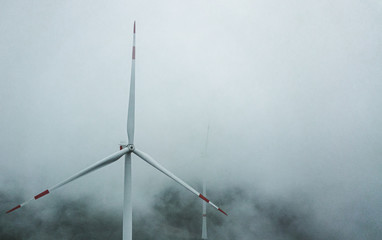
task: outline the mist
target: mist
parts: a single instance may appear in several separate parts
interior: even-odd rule
[[[336,228],[337,220],[328,215],[324,218],[320,217],[320,210],[314,206],[312,198],[304,194],[279,198],[272,197],[259,191],[249,194],[241,187],[227,188],[228,193],[224,194],[211,191],[210,197],[218,197],[224,200],[224,208],[230,212],[227,218],[210,206],[207,211],[208,235],[210,239],[289,239],[293,240],[346,239],[379,239],[381,232],[379,226],[373,225],[366,219],[348,220],[342,224],[341,228]],[[24,208],[12,215],[1,216],[0,239],[50,239],[54,238],[65,239],[121,239],[122,216],[120,211],[106,211],[92,201],[90,196],[77,200],[62,197],[60,201],[51,201],[44,205]],[[167,185],[155,197],[155,202],[145,211],[134,211],[133,218],[133,239],[200,239],[201,233],[201,201],[184,194],[183,189]],[[362,211],[362,209],[355,207],[352,211]],[[2,199],[9,200],[3,192]],[[0,206],[3,211],[4,204]]]
[[[126,121],[130,73],[133,21],[137,22],[135,143],[137,148],[148,153],[165,167],[200,191],[203,178],[207,183],[209,197],[229,213],[228,217],[211,214],[210,237],[256,239],[377,239],[381,236],[382,212],[382,141],[382,44],[382,5],[380,0],[288,1],[170,1],[43,1],[5,0],[0,3],[0,152],[1,211],[6,211],[119,149],[119,141],[126,141]],[[100,225],[108,226],[99,237],[119,239],[123,191],[123,161],[120,160],[78,180],[10,215],[1,216],[2,239],[42,239],[60,228],[62,238],[95,239]],[[133,156],[134,235],[139,239],[159,238],[159,232],[166,238],[198,238],[201,204],[188,192],[139,159]],[[148,234],[142,229],[143,221],[153,229]],[[164,198],[163,193],[169,193],[169,199]],[[207,148],[206,143],[208,125],[209,133]],[[77,216],[71,222],[70,214]]]

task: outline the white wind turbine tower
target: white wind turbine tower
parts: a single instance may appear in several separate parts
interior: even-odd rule
[[[206,202],[203,201],[202,204],[203,204],[202,207],[202,212],[203,210],[202,217],[202,239],[208,239],[207,236],[207,223],[206,206]],[[206,196],[206,186],[204,181],[203,184],[203,195]]]
[[[203,201],[202,204],[202,239],[207,239],[207,221],[206,206],[206,202]],[[208,140],[209,132],[209,124],[208,124],[206,142],[204,152],[204,153],[202,156],[203,160],[205,161],[207,158]],[[206,196],[206,188],[205,179],[203,182],[203,195]]]
[[[125,155],[124,188],[123,226],[123,240],[132,240],[132,200],[131,192],[132,187],[131,180],[131,153],[133,153],[155,168],[163,173],[212,206],[224,214],[227,215],[223,210],[210,201],[203,195],[169,171],[147,154],[135,148],[134,141],[134,135],[135,91],[135,36],[136,28],[134,23],[134,32],[132,56],[132,64],[131,73],[130,90],[128,112],[127,127],[128,145],[120,145],[120,151],[116,152],[105,158],[97,162],[63,181],[58,183],[38,194],[32,198],[6,212],[9,213],[24,206],[33,200],[36,200],[46,195],[76,179],[116,161]]]

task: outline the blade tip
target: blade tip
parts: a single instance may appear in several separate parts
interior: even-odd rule
[[[16,210],[19,208],[21,208],[21,205],[17,205],[16,207],[12,208],[12,209],[7,211],[6,214],[7,214]]]
[[[221,209],[219,208],[218,210],[227,216],[229,215]]]

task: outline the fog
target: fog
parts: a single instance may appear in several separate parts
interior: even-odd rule
[[[335,229],[327,223],[333,224],[336,220],[326,219],[330,222],[323,222],[319,219],[308,197],[276,199],[267,197],[262,194],[250,195],[240,187],[226,189],[232,194],[216,194],[225,199],[225,206],[231,209],[232,213],[229,218],[222,218],[220,213],[209,207],[207,217],[208,234],[210,239],[302,239],[306,240],[325,239],[355,239],[348,236],[350,229]],[[65,198],[55,202],[51,201],[42,210],[37,212],[30,208],[24,208],[22,212],[16,212],[8,217],[0,219],[1,224],[0,233],[3,239],[50,239],[54,238],[65,239],[122,239],[121,211],[106,211],[86,197],[80,200],[76,200]],[[147,212],[138,211],[134,212],[133,233],[133,239],[200,239],[201,233],[201,203],[184,196],[182,189],[178,189],[172,186],[165,186],[162,192],[156,195],[157,201],[149,207]],[[366,238],[378,239],[378,230],[363,225],[358,231],[367,232]],[[2,194],[3,199],[6,194]]]
[[[175,174],[199,190],[203,179],[207,182],[209,198],[222,206],[229,216],[214,215],[215,230],[211,224],[209,238],[250,239],[376,239],[382,235],[382,176],[381,146],[382,100],[382,2],[378,0],[356,1],[291,1],[170,1],[21,1],[4,0],[0,4],[0,152],[1,210],[7,210],[119,149],[118,142],[126,140],[126,121],[130,72],[133,22],[137,21],[135,146],[150,155]],[[102,222],[93,222],[99,216],[105,216],[110,225],[108,238],[120,239],[123,190],[123,161],[119,161],[72,183],[16,212],[0,217],[2,239],[44,239],[42,235],[27,233],[28,229],[38,229],[52,221],[51,229],[64,225],[71,219],[60,216],[82,209],[87,211],[69,225],[88,227],[83,234],[93,234]],[[136,225],[144,218],[153,231],[139,235],[136,228],[135,239],[153,239],[164,229],[174,227],[180,233],[173,238],[197,238],[200,201],[187,191],[136,157],[133,161],[133,212]],[[159,198],[165,191],[173,191],[197,213],[177,214],[176,219],[187,219],[175,226],[166,217],[184,206]],[[67,227],[61,237],[83,239],[76,231]],[[208,124],[210,128],[207,151],[205,147]],[[47,239],[52,230],[44,231]]]

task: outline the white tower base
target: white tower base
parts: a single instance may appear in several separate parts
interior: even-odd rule
[[[131,164],[131,153],[126,153],[125,156],[124,187],[124,197],[123,218],[123,240],[132,240],[132,189],[132,185]]]

